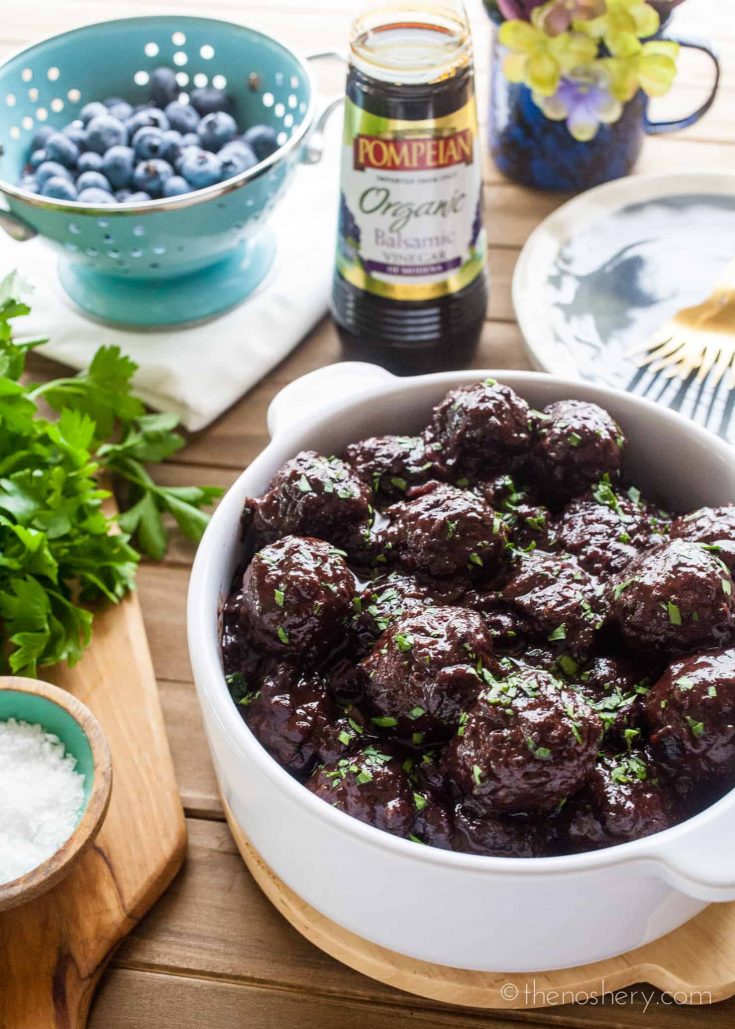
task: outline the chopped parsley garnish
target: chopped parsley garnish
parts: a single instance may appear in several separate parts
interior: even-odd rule
[[[274,599],[276,604],[279,608],[283,608],[284,604],[285,596],[283,591],[279,589],[274,589]]]
[[[421,717],[426,713],[424,708],[420,706],[414,706],[408,713],[408,717],[412,720],[416,720]]]
[[[555,641],[562,640],[566,639],[566,626],[563,622],[562,624],[558,626],[548,635],[547,639],[550,641]]]
[[[698,721],[687,715],[686,720],[692,734],[695,738],[699,738],[705,733],[705,727],[703,721]]]
[[[564,674],[570,677],[574,676],[578,670],[578,665],[574,658],[566,654],[562,654],[557,660],[557,664]]]
[[[483,774],[482,770],[479,765],[475,764],[472,769],[472,778],[475,785],[480,786],[483,780]]]
[[[550,749],[544,746],[538,746],[532,738],[526,738],[526,742],[529,750],[530,750],[534,757],[540,760],[548,760],[553,755]]]
[[[472,552],[469,559],[471,564],[481,567],[483,566],[483,560],[476,552]]]
[[[424,810],[428,806],[428,802],[425,796],[421,794],[414,792],[413,795],[414,803],[417,811],[420,812]]]
[[[277,633],[278,638],[284,645],[288,645],[289,641],[288,631],[282,626],[278,626]]]
[[[395,488],[402,492],[406,492],[408,485],[405,479],[401,477],[395,476],[390,478],[390,482]]]
[[[303,473],[298,482],[298,487],[301,493],[306,493],[313,492],[313,489],[307,477]]]
[[[409,634],[397,633],[394,638],[395,646],[399,652],[404,653],[411,650],[414,642],[413,638]]]
[[[676,603],[669,601],[666,605],[667,614],[672,625],[679,626],[682,624],[682,618],[680,608]]]
[[[454,536],[456,532],[458,521],[456,520],[452,521],[448,520],[446,524],[446,535],[448,540],[451,540]]]
[[[398,724],[396,718],[389,716],[379,716],[370,718],[372,723],[381,728],[390,728],[394,727]]]
[[[613,782],[623,785],[629,784],[636,781],[645,781],[648,776],[648,771],[646,763],[639,757],[632,755],[625,755],[611,770],[611,778]]]
[[[571,432],[568,437],[569,442],[572,447],[577,448],[581,445],[582,441],[582,437],[576,432]]]

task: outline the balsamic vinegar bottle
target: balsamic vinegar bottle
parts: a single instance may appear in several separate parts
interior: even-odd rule
[[[482,216],[482,161],[478,137],[471,40],[461,0],[440,0],[436,4],[404,2],[371,4],[352,26],[342,145],[341,189],[336,260],[331,305],[346,358],[376,362],[402,375],[466,366],[476,349],[487,308],[486,242]]]

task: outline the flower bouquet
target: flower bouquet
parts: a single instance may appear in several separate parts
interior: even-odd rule
[[[490,8],[505,16],[498,33],[499,42],[509,50],[503,64],[503,72],[511,82],[525,84],[532,92],[533,100],[549,119],[565,122],[570,133],[577,140],[587,141],[595,136],[601,123],[613,123],[621,117],[624,103],[631,100],[640,88],[648,97],[659,97],[668,92],[675,78],[678,43],[654,38],[660,27],[660,13],[654,5],[640,0],[551,0],[542,4],[531,0],[490,0]],[[659,5],[673,8],[673,3]]]
[[[497,27],[491,118],[492,152],[502,171],[522,181],[545,188],[567,189],[582,188],[627,173],[637,156],[646,130],[654,131],[647,119],[647,99],[666,94],[675,80],[680,43],[660,37],[660,30],[679,0],[485,0],[486,9]],[[573,168],[546,176],[531,169],[547,147],[563,162],[571,156]],[[518,164],[517,155],[502,153],[507,144],[523,143],[518,134],[532,137]],[[591,143],[605,137],[590,158]],[[667,124],[667,128],[681,127],[679,123]]]

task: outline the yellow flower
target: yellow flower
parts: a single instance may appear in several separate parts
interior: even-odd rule
[[[679,44],[665,40],[653,40],[644,43],[632,36],[625,35],[616,39],[610,47],[612,57],[604,59],[604,63],[611,77],[611,91],[614,97],[623,102],[630,101],[640,87],[649,97],[661,97],[670,89],[676,74],[676,60],[679,50]]]
[[[511,82],[522,82],[542,96],[550,96],[556,92],[563,73],[590,63],[595,59],[597,52],[596,40],[577,32],[566,32],[550,37],[533,24],[520,20],[509,20],[501,25],[498,36],[500,43],[510,51],[504,59],[503,69],[506,76]]]
[[[605,14],[595,19],[583,21],[575,21],[574,26],[575,30],[585,32],[597,39],[604,39],[608,48],[622,37],[646,38],[656,34],[660,24],[660,18],[655,8],[642,0],[607,0],[607,10]]]

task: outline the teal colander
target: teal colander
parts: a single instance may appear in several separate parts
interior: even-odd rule
[[[0,189],[8,208],[0,211],[0,223],[16,240],[41,235],[60,251],[59,272],[62,285],[75,302],[89,314],[108,321],[136,326],[162,326],[203,319],[231,307],[250,293],[267,272],[276,247],[266,220],[288,185],[299,161],[318,161],[320,133],[324,118],[315,119],[315,88],[308,64],[278,40],[250,28],[204,17],[154,16],[103,22],[61,34],[21,51],[0,66]],[[150,71],[161,64],[175,68],[182,95],[195,86],[213,85],[224,88],[233,96],[235,117],[242,127],[262,122],[277,129],[280,148],[263,162],[236,177],[187,195],[132,204],[96,206],[39,197],[17,186],[28,155],[31,137],[40,124],[63,125],[73,120],[86,102],[116,95],[134,104],[147,102]]]

